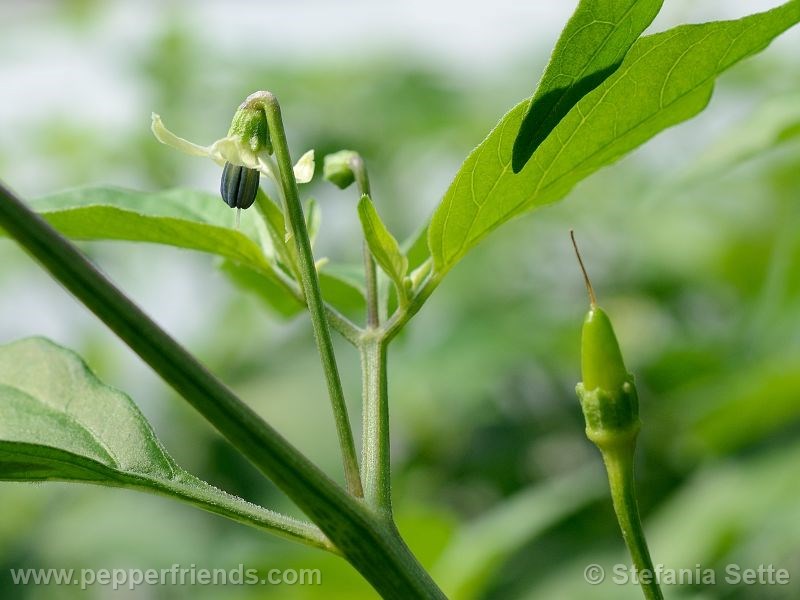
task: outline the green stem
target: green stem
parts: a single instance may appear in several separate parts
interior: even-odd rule
[[[373,329],[377,328],[380,323],[380,318],[378,300],[377,273],[375,260],[366,241],[362,241],[362,251],[365,274],[365,283],[367,314],[367,327]]]
[[[388,522],[392,522],[391,486],[390,435],[387,378],[387,346],[378,330],[380,321],[376,262],[365,239],[362,248],[365,273],[367,313],[367,330],[360,345],[363,395],[363,409],[362,466],[366,503],[379,511]],[[365,162],[359,154],[350,160],[360,197],[364,195],[371,196],[371,188]]]
[[[301,281],[324,371],[335,420],[348,490],[355,496],[362,497],[363,493],[355,445],[325,310],[314,260],[295,178],[279,104],[276,97],[268,92],[252,97],[254,104],[262,106],[266,115],[271,139],[280,173],[280,180],[288,223],[296,244]]]
[[[368,505],[374,507],[388,520],[392,519],[390,457],[390,436],[387,379],[387,345],[381,336],[367,333],[360,348],[363,386],[363,427],[362,464],[365,492],[365,499]]]
[[[89,262],[76,247],[57,232],[40,216],[29,209],[12,193],[0,184],[0,226],[35,258],[57,280],[95,314],[242,453],[246,456],[283,491],[317,524],[339,551],[375,588],[387,600],[429,599],[442,600],[446,597],[422,568],[394,529],[331,480],[146,315]]]
[[[387,342],[392,340],[421,308],[439,284],[441,277],[434,271],[427,279],[420,289],[409,302],[406,306],[400,307],[388,321],[384,325],[382,329],[385,338]]]
[[[349,319],[327,303],[324,303],[326,316],[331,327],[355,347],[356,347],[363,331]],[[257,224],[261,247],[267,261],[268,253],[265,249],[264,238],[271,236],[270,215],[270,208],[275,206],[275,210],[279,210],[272,201],[259,186],[255,203]],[[307,307],[305,296],[296,281],[275,264],[271,271],[262,273],[267,277],[275,279],[302,305]],[[276,251],[287,266],[294,272],[290,258],[282,253],[280,249],[276,247]],[[285,224],[281,213],[281,231],[276,235],[285,236]],[[272,245],[277,246],[281,241],[273,240]]]
[[[353,346],[357,346],[363,333],[362,329],[333,307],[326,303],[324,307],[326,318],[331,327]],[[296,283],[288,276],[276,268],[275,278],[276,276],[283,286],[302,304],[306,306],[305,297],[302,291]]]
[[[380,319],[378,301],[377,272],[376,263],[365,239],[362,244],[362,250],[365,273],[365,279],[367,314],[367,327],[373,329],[379,327]],[[354,174],[360,198],[364,195],[371,196],[371,188],[365,164],[361,155],[357,155],[350,160],[350,166]]]
[[[634,567],[639,575],[641,587],[646,600],[664,600],[658,583],[655,578],[655,570],[648,549],[639,513],[635,490],[634,469],[634,457],[635,437],[612,444],[604,444],[601,451],[607,472],[614,508],[622,534],[631,556]]]

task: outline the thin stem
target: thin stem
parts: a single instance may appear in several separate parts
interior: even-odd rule
[[[387,343],[379,336],[366,335],[360,349],[361,357],[363,396],[363,423],[362,464],[365,492],[365,499],[368,505],[374,507],[389,521],[392,517],[391,492],[390,435],[387,378]]]
[[[326,302],[324,306],[325,315],[331,327],[335,330],[347,341],[353,346],[357,346],[363,333],[363,330],[335,308]],[[296,283],[283,273],[276,269],[275,275],[288,291],[301,303],[306,307],[305,297],[302,291]]]
[[[331,327],[353,346],[357,346],[364,330],[328,303],[324,303],[324,309],[326,318]],[[295,282],[277,268],[275,275],[284,287],[303,305],[307,306],[303,292]]]
[[[391,493],[390,438],[387,379],[387,347],[379,335],[373,335],[380,324],[376,262],[365,239],[362,244],[365,274],[367,314],[367,332],[360,346],[363,391],[362,428],[362,463],[365,500],[390,522],[392,518]],[[372,196],[367,169],[363,158],[357,154],[350,161],[360,197],[364,195]]]
[[[365,239],[362,243],[362,250],[365,273],[365,279],[367,314],[367,327],[373,329],[378,327],[380,323],[376,264],[373,256]],[[371,189],[368,174],[364,160],[360,155],[355,155],[350,161],[350,166],[354,174],[359,194],[359,198],[364,195],[371,196]]]
[[[427,279],[420,289],[409,302],[405,307],[400,307],[384,325],[382,329],[384,337],[387,342],[392,340],[421,308],[439,284],[441,277],[434,271]]]
[[[324,303],[326,316],[331,327],[335,330],[346,340],[354,346],[358,345],[360,337],[363,332],[362,329],[328,303]],[[262,251],[266,257],[267,253],[264,239],[269,237],[269,207],[266,203],[272,204],[272,201],[263,190],[259,187],[255,203],[257,224]],[[291,275],[287,275],[281,268],[276,265],[269,272],[263,272],[265,276],[276,279],[301,305],[307,306],[305,296],[297,283]],[[290,262],[288,257],[284,257],[286,262]],[[278,242],[272,241],[273,247]]]
[[[296,182],[279,104],[275,96],[265,91],[257,97],[256,102],[264,108],[280,173],[280,180],[289,226],[296,244],[301,281],[325,375],[336,424],[348,490],[355,496],[362,497],[363,493],[355,445],[331,337],[326,313]]]
[[[367,327],[374,329],[378,327],[380,323],[380,318],[378,296],[377,276],[376,263],[367,243],[365,239],[362,243],[362,251],[365,273],[365,283],[367,314]]]
[[[29,209],[15,195],[0,184],[0,226],[35,258],[57,280],[95,314],[242,453],[246,456],[283,491],[314,521],[351,564],[367,579],[384,598],[391,600],[429,599],[444,600],[444,595],[417,561],[394,529],[378,518],[362,503],[354,499],[321,471],[261,418],[133,303],[88,261],[77,248],[57,232],[40,216]]]
[[[326,303],[325,306],[325,314],[328,321],[332,328],[338,332],[342,337],[352,345],[356,346],[363,332],[364,331],[335,308]]]
[[[325,302],[324,307],[325,314],[329,324],[335,330],[346,340],[353,346],[358,346],[363,330],[335,308],[329,304]],[[275,275],[288,291],[301,303],[305,306],[307,306],[303,292],[293,280],[278,269],[276,269]]]
[[[623,537],[631,555],[634,567],[639,576],[640,585],[646,600],[663,600],[663,596],[656,578],[656,573],[648,549],[639,513],[635,490],[634,469],[634,442],[632,438],[613,445],[604,445],[601,451],[607,472],[614,508]]]

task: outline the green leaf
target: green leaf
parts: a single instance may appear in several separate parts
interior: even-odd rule
[[[360,266],[356,266],[328,263],[318,269],[318,273],[321,291],[325,300],[337,306],[347,315],[353,316],[363,314],[366,309],[365,292],[363,280],[363,273]],[[358,277],[352,275],[351,272],[358,270]]]
[[[578,103],[545,140],[519,174],[512,174],[511,165],[513,142],[528,105],[526,100],[513,108],[466,160],[433,216],[428,239],[436,270],[440,277],[492,230],[517,215],[563,198],[578,182],[603,166],[610,164],[663,130],[696,115],[708,104],[716,76],[735,63],[765,48],[771,40],[800,20],[800,0],[794,0],[773,10],[736,20],[683,26],[638,40],[628,53],[619,69]]]
[[[223,272],[237,285],[249,291],[256,291],[279,315],[290,317],[302,311],[302,305],[278,274],[256,241],[259,236],[257,215],[244,213],[240,230],[233,229],[234,212],[215,195],[189,189],[175,189],[158,192],[144,192],[108,187],[74,189],[36,199],[31,204],[50,224],[67,237],[78,240],[113,240],[155,243],[211,253],[227,260],[221,262]],[[277,206],[268,199],[267,201],[275,210],[268,214],[268,228],[277,259],[289,267],[290,253],[284,239],[273,237],[273,228],[278,227],[285,232],[282,214]],[[329,299],[334,302],[336,298],[346,298],[352,303],[339,308],[348,310],[359,291],[345,281],[332,281],[336,276],[330,273],[328,287],[336,291]],[[342,293],[342,287],[351,287],[349,295]]]
[[[244,218],[241,231],[231,228],[234,222],[234,211],[224,205],[217,196],[202,192],[184,189],[176,189],[158,192],[141,192],[116,188],[101,187],[70,190],[34,200],[30,205],[63,235],[78,240],[118,240],[157,243],[211,253],[245,264],[269,275],[273,270],[258,245],[248,234],[253,226]]]
[[[294,274],[298,273],[296,253],[294,244],[289,244],[289,234],[287,230],[283,213],[281,209],[260,187],[256,199],[256,205],[257,209],[264,220],[276,259],[287,269]]]
[[[367,244],[375,259],[378,264],[394,283],[401,297],[405,294],[404,279],[408,270],[408,260],[401,250],[397,241],[388,230],[380,218],[369,196],[365,194],[361,198],[358,205],[358,212]]]
[[[122,393],[100,382],[78,355],[43,338],[29,338],[0,347],[0,480],[21,481],[79,481],[117,487],[131,488],[176,498],[221,515],[262,528],[283,536],[308,542],[309,528],[306,524],[262,508],[226,493],[200,480],[179,467],[160,444],[149,424],[133,402]],[[318,535],[314,545],[323,545],[322,537]]]
[[[275,270],[253,238],[257,236],[254,224],[248,219],[243,219],[241,231],[224,226],[233,223],[234,213],[214,195],[192,190],[176,189],[159,192],[141,192],[116,188],[101,187],[70,190],[34,200],[31,204],[50,224],[67,237],[77,240],[111,240],[155,243],[205,252],[219,256],[246,267],[260,277],[269,279],[271,292],[282,297],[275,299],[275,305],[285,305],[297,302],[276,275]]]
[[[521,170],[539,146],[577,102],[616,71],[631,46],[659,13],[664,0],[582,0],[562,32],[520,127],[512,153],[512,166],[515,173]]]
[[[303,306],[297,298],[283,294],[281,288],[276,288],[276,284],[272,280],[249,268],[229,261],[224,261],[220,267],[225,274],[240,288],[254,294],[273,311],[286,318],[293,317],[303,310]],[[365,311],[365,293],[362,284],[350,277],[340,265],[327,264],[318,271],[321,292],[325,300],[335,306],[346,316],[357,316]]]
[[[239,289],[255,295],[269,309],[276,314],[287,319],[299,314],[303,309],[303,304],[295,297],[286,293],[284,287],[272,278],[266,277],[257,271],[230,260],[224,260],[217,266],[231,282]]]

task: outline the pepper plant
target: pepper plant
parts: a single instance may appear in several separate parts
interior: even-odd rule
[[[412,320],[454,266],[487,235],[511,219],[564,198],[578,182],[630,152],[661,131],[701,113],[708,103],[718,74],[763,48],[800,20],[800,0],[792,0],[769,11],[734,20],[687,25],[643,37],[661,7],[661,0],[581,0],[561,35],[535,93],[512,108],[465,161],[418,239],[400,244],[380,219],[380,199],[372,197],[365,159],[350,149],[325,157],[324,177],[341,188],[355,187],[353,219],[363,230],[363,285],[355,285],[313,255],[312,243],[320,221],[315,203],[303,204],[299,187],[314,175],[313,153],[306,153],[294,165],[277,97],[266,90],[249,96],[235,113],[228,134],[207,147],[176,137],[154,114],[151,128],[161,142],[194,155],[209,157],[220,166],[221,195],[180,189],[150,193],[100,187],[61,192],[26,204],[5,186],[0,187],[0,226],[218,430],[233,445],[294,501],[309,520],[290,518],[221,491],[177,466],[131,399],[99,381],[79,356],[43,338],[26,339],[0,347],[0,479],[19,481],[65,480],[136,489],[172,497],[259,529],[342,556],[386,599],[446,597],[404,543],[392,516],[387,355],[390,343]],[[285,316],[308,312],[330,399],[342,458],[344,486],[313,464],[104,276],[70,240],[124,240],[164,244],[214,254],[233,283],[260,294]],[[337,333],[361,354],[363,392],[360,461],[344,396],[332,338]],[[366,316],[361,324],[348,317],[333,290],[345,288],[363,297]],[[621,362],[608,373],[584,374],[583,404],[586,409],[589,378],[605,382],[619,371],[628,384]]]

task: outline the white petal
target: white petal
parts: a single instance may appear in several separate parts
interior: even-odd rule
[[[209,155],[219,164],[224,165],[224,163],[229,162],[236,165],[258,170],[259,164],[257,157],[250,148],[245,145],[238,136],[229,136],[216,141],[211,145]]]
[[[157,140],[164,144],[188,154],[195,156],[209,157],[209,148],[192,143],[174,134],[165,127],[159,115],[152,113],[152,120],[151,129]]]
[[[313,177],[315,169],[314,150],[309,150],[298,160],[293,169],[297,183],[309,183]]]

